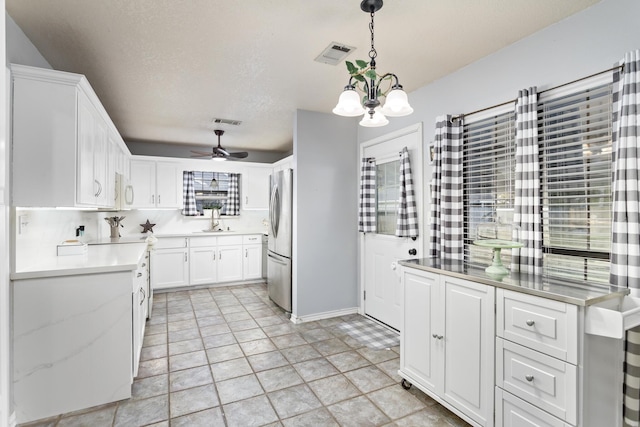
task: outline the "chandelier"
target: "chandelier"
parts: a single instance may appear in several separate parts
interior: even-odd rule
[[[384,126],[389,123],[386,117],[397,117],[409,115],[413,112],[413,108],[409,105],[407,95],[400,84],[397,76],[391,72],[379,76],[376,71],[376,62],[377,52],[374,45],[374,15],[383,5],[383,0],[362,0],[360,7],[365,12],[370,13],[371,19],[369,26],[371,37],[371,48],[369,52],[369,62],[357,59],[355,65],[349,61],[345,61],[350,77],[348,82],[339,98],[338,105],[332,110],[334,114],[349,117],[353,117],[365,114],[359,123],[361,126],[372,127]],[[385,105],[381,107],[380,97],[385,97]],[[359,93],[356,89],[364,93],[362,100]]]

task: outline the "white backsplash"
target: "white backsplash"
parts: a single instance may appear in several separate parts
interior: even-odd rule
[[[21,259],[43,256],[55,256],[57,244],[67,239],[76,239],[76,229],[81,225],[85,226],[84,236],[77,238],[86,242],[110,238],[110,228],[104,218],[114,216],[125,216],[120,233],[122,237],[144,236],[141,225],[148,220],[155,225],[152,232],[145,235],[157,235],[195,232],[209,229],[211,220],[200,217],[182,217],[180,210],[135,210],[114,212],[65,210],[47,209],[17,209],[16,214],[16,265],[19,269]],[[263,223],[268,217],[268,210],[246,211],[242,210],[239,217],[223,217],[220,221],[220,227],[226,230],[245,232],[266,232],[266,227]],[[20,226],[21,221],[27,225]]]

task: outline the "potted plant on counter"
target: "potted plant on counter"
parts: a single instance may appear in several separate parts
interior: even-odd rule
[[[220,216],[220,210],[223,206],[218,202],[208,202],[203,204],[203,216],[207,218],[219,218]]]

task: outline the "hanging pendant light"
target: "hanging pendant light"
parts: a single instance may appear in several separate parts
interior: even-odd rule
[[[372,127],[384,126],[389,123],[386,116],[393,117],[407,116],[413,112],[413,108],[409,105],[407,95],[400,84],[397,76],[392,73],[387,73],[379,77],[376,72],[376,62],[377,52],[374,45],[374,15],[383,5],[383,0],[362,0],[360,7],[365,12],[370,13],[371,21],[369,25],[371,37],[371,48],[369,52],[369,62],[361,61],[356,61],[357,66],[346,60],[346,64],[351,76],[340,97],[337,105],[332,111],[337,115],[352,117],[364,114],[363,118],[360,122],[361,126]],[[386,94],[381,91],[381,83],[387,80],[394,82]],[[358,82],[363,83],[364,101],[361,104],[360,95],[356,90]],[[382,107],[378,96],[385,96],[385,103]]]

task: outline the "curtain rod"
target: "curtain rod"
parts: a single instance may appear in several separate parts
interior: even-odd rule
[[[619,70],[623,70],[625,64],[622,64],[584,77],[546,89],[542,91],[538,92],[538,95],[576,83],[609,72]],[[517,101],[517,99],[514,99],[507,101],[488,107],[473,111],[469,113],[461,114],[452,117],[450,121],[459,120],[468,116],[489,110],[498,107],[506,105],[513,103]]]

